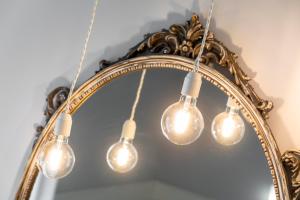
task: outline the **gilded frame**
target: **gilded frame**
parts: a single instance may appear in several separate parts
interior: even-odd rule
[[[266,120],[269,112],[273,106],[272,102],[260,98],[249,83],[250,79],[239,66],[236,61],[236,55],[228,49],[210,32],[201,62],[205,64],[200,69],[203,78],[215,85],[242,106],[242,111],[254,128],[265,153],[273,180],[277,199],[284,200],[300,200],[299,192],[300,184],[296,179],[299,172],[300,154],[298,151],[287,151],[282,157]],[[194,15],[185,25],[173,25],[167,30],[146,35],[144,40],[130,50],[129,53],[115,62],[101,61],[99,71],[76,90],[71,98],[70,112],[73,114],[85,101],[106,84],[118,77],[137,70],[156,68],[168,68],[186,71],[191,71],[194,64],[193,60],[199,50],[199,44],[202,38],[204,29],[199,20],[198,16]],[[42,145],[53,138],[53,129],[54,123],[57,117],[65,108],[65,99],[69,91],[66,87],[59,87],[49,94],[47,100],[48,101],[45,113],[46,117],[46,125],[37,127],[37,137],[18,190],[15,199],[20,200],[28,200],[29,198],[39,170],[36,164],[36,158]],[[215,63],[222,67],[226,68],[232,76],[234,80],[230,80],[209,65]]]
[[[246,95],[242,93],[238,87],[222,75],[215,70],[209,67],[203,65],[200,70],[200,72],[203,76],[203,78],[215,85],[229,96],[233,98],[243,107],[243,111],[257,132],[257,134],[264,150],[274,182],[275,190],[279,198],[283,200],[288,200],[287,180],[286,180],[283,166],[281,162],[281,156],[276,143],[272,135],[270,128],[260,113]],[[139,70],[153,68],[169,68],[187,71],[193,70],[193,61],[189,59],[177,56],[163,55],[153,56],[140,57],[120,62],[98,73],[82,85],[72,96],[70,110],[72,114],[90,97],[103,86],[112,80],[127,73]],[[52,138],[52,131],[56,118],[65,109],[65,103],[63,103],[51,118],[45,127],[33,150],[33,151],[26,168],[25,175],[16,199],[28,199],[38,172],[38,169],[35,163],[40,147]]]

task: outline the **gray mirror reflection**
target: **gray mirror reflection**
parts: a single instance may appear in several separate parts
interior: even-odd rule
[[[246,129],[244,137],[241,142],[233,146],[223,146],[215,142],[211,134],[211,124],[214,117],[225,110],[227,100],[227,96],[215,86],[204,80],[197,105],[204,117],[205,125],[203,133],[196,142],[187,146],[178,146],[171,143],[163,136],[160,125],[161,116],[165,108],[179,99],[182,82],[186,73],[180,71],[163,69],[165,70],[148,70],[140,102],[137,109],[136,117],[137,129],[134,143],[139,155],[138,164],[133,170],[125,174],[119,174],[111,170],[106,162],[106,152],[111,145],[119,140],[122,124],[129,117],[141,73],[137,72],[118,78],[100,90],[85,103],[74,115],[70,143],[74,151],[76,158],[75,166],[71,174],[57,182],[46,180],[40,176],[35,186],[31,199],[50,200],[181,200],[275,200],[274,193],[272,189],[272,179],[263,150],[255,132],[249,123],[245,120]]]

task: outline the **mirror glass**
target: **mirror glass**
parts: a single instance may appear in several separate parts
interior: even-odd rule
[[[137,129],[134,144],[138,152],[139,158],[136,167],[131,171],[125,174],[120,174],[111,170],[106,162],[106,152],[111,145],[119,140],[122,124],[129,116],[139,82],[141,71],[117,78],[93,95],[75,114],[73,118],[73,125],[70,142],[76,157],[74,169],[68,176],[58,181],[51,181],[39,176],[31,196],[31,200],[151,200],[275,200],[272,179],[262,147],[252,126],[243,117],[245,124],[245,134],[240,143],[232,146],[224,146],[216,143],[211,133],[211,127],[212,121],[217,114],[222,112],[226,109],[227,96],[214,85],[204,80],[202,86],[197,105],[202,112],[205,123],[204,131],[197,141],[187,146],[177,146],[168,141],[162,134],[160,122],[163,111],[170,105],[178,101],[185,72],[171,69],[152,69],[147,71],[139,105],[136,114]]]

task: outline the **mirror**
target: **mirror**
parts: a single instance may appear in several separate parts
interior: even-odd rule
[[[125,174],[120,174],[111,170],[106,162],[106,152],[111,145],[119,140],[122,124],[129,117],[139,80],[141,71],[130,73],[128,75],[119,77],[99,90],[80,107],[73,117],[73,125],[70,142],[76,157],[74,169],[68,176],[56,182],[47,180],[39,175],[31,196],[31,200],[83,200],[208,200],[276,200],[275,196],[272,177],[260,142],[252,126],[243,117],[245,124],[245,134],[240,143],[232,146],[224,146],[216,143],[211,134],[211,127],[212,121],[217,114],[222,112],[226,109],[227,95],[208,81],[204,80],[197,104],[203,115],[205,126],[201,136],[195,143],[185,146],[178,146],[171,143],[163,136],[161,129],[160,122],[163,111],[171,104],[178,101],[183,80],[186,73],[182,71],[167,69],[152,70],[147,71],[139,105],[138,105],[135,119],[137,124],[136,138],[134,141],[139,157],[137,166],[131,171]]]

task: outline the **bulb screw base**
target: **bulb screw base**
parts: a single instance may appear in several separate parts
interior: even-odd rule
[[[54,130],[54,134],[57,136],[60,136],[69,137],[71,132],[72,124],[72,118],[70,114],[65,113],[61,113],[58,117],[56,122]]]
[[[133,140],[135,136],[136,126],[136,124],[134,120],[129,119],[125,121],[122,128],[122,133],[121,137],[126,139],[129,140]]]
[[[186,96],[190,96],[194,98],[198,98],[202,82],[201,74],[196,72],[189,72],[185,77],[183,85],[181,92],[181,94]]]

